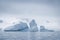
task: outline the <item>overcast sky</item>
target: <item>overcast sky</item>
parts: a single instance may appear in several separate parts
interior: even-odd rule
[[[21,19],[19,18],[32,18],[36,19],[36,21],[39,25],[43,25],[47,27],[45,28],[56,29],[60,29],[60,24],[59,26],[60,22],[60,10],[59,12],[60,9],[59,8],[60,4],[59,6],[60,2],[59,0],[32,0],[34,1],[30,0],[12,0],[14,1],[10,0],[6,1],[7,0],[1,0],[3,1],[0,0],[0,19],[2,20],[6,20],[2,23],[0,23],[1,27],[0,28],[5,28],[2,26],[9,26],[11,23],[19,21],[15,18]],[[49,21],[51,23],[46,23],[46,21]],[[53,27],[52,28],[52,26],[53,26]]]

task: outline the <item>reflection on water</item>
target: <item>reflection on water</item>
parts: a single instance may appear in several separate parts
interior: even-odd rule
[[[60,40],[60,32],[0,32],[0,40]]]

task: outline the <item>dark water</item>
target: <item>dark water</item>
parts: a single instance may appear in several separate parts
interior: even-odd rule
[[[60,40],[60,32],[0,32],[0,40]]]

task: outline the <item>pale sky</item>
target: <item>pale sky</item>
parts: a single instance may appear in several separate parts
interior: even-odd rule
[[[60,15],[59,8],[60,4],[59,6],[60,2],[60,1],[54,0],[56,1],[48,1],[50,0],[44,1],[40,1],[42,0],[38,1],[39,0],[34,1],[35,0],[31,1],[33,0],[29,1],[23,1],[25,0],[21,1],[22,0],[18,1],[18,0],[13,1],[7,0],[9,1],[0,1],[0,20],[3,20],[3,23],[0,23],[0,28],[4,28],[10,26],[12,26],[14,22],[17,23],[21,20],[19,19],[23,19],[26,18],[30,20],[31,19],[35,19],[37,23],[39,26],[44,25],[47,29],[51,29],[58,30],[60,29],[60,24],[59,26],[60,22]],[[49,21],[49,23],[46,22]]]

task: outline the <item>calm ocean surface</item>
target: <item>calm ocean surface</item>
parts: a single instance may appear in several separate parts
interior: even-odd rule
[[[0,32],[0,40],[60,40],[60,32]]]

